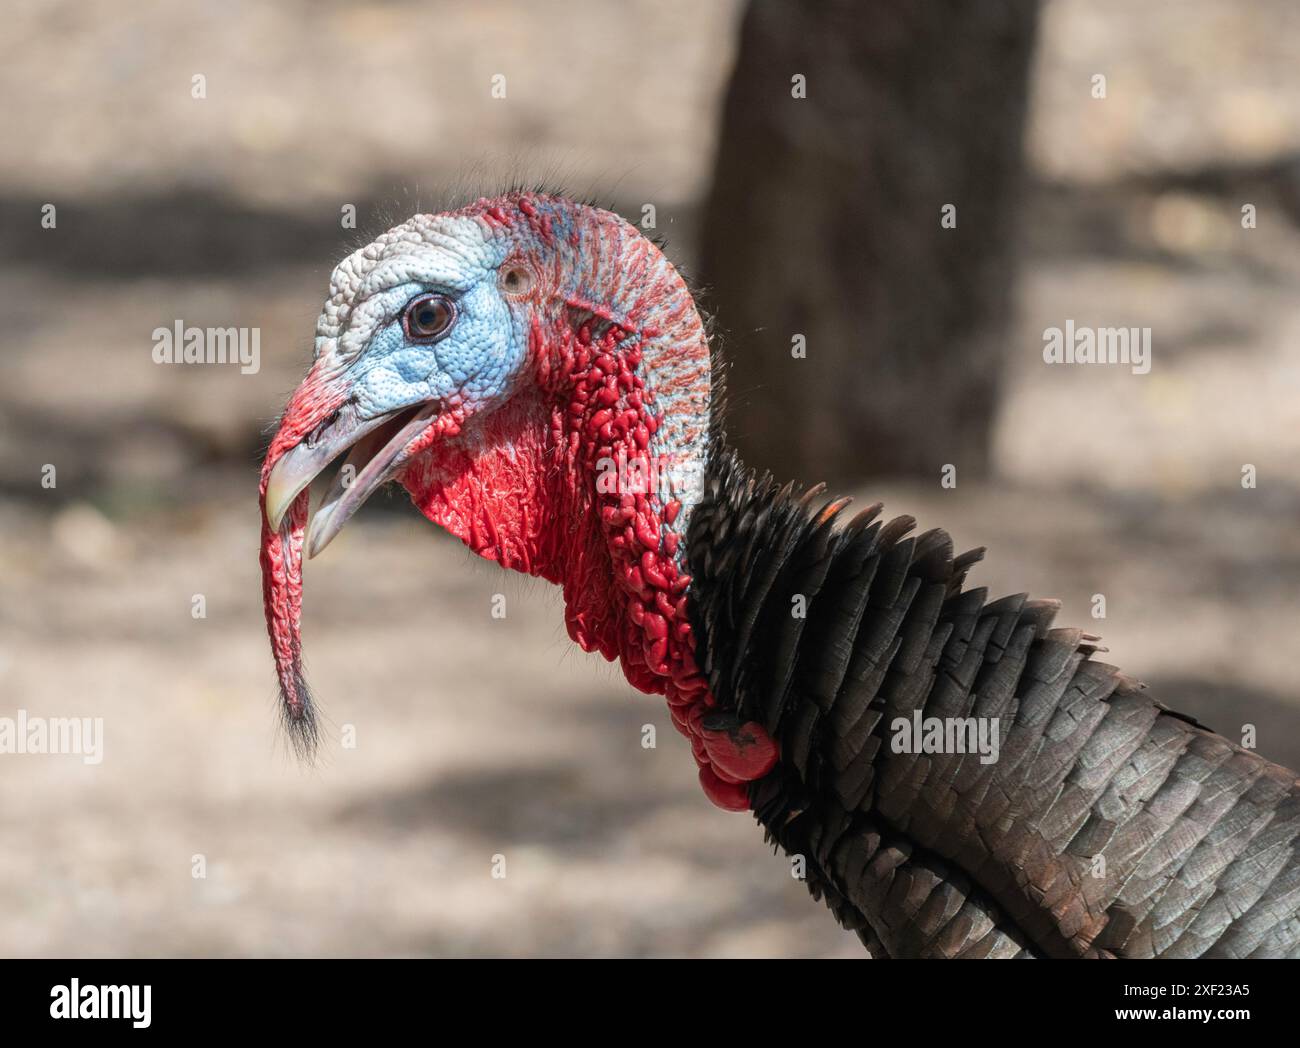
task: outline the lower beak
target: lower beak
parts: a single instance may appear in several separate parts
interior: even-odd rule
[[[438,415],[438,402],[414,405],[370,419],[359,419],[352,403],[345,404],[331,419],[279,458],[268,477],[263,508],[269,527],[276,533],[293,501],[344,451],[350,452],[312,520],[307,535],[307,556],[313,557],[324,549],[370,494],[398,473],[409,461],[409,448]]]

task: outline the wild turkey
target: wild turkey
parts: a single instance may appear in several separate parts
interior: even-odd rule
[[[262,468],[264,598],[287,722],[301,750],[315,746],[317,727],[300,663],[301,555],[319,553],[373,489],[397,479],[421,511],[481,555],[563,586],[569,635],[585,649],[618,660],[636,688],[666,696],[675,725],[690,739],[705,792],[721,808],[753,811],[771,841],[805,861],[808,888],[877,955],[967,957],[1300,955],[1300,807],[1296,776],[1163,707],[1114,668],[1093,660],[1097,637],[1051,626],[1058,604],[1017,595],[993,601],[962,583],[982,550],[957,556],[943,530],[914,536],[911,517],[884,522],[875,505],[849,518],[846,502],[755,475],[725,445],[707,332],[685,283],[656,246],[614,214],[556,196],[518,191],[439,215],[417,215],[340,263],[318,324],[314,365],[288,404]],[[347,462],[308,527],[308,484],[346,450]],[[911,723],[959,726],[937,753],[900,741]],[[996,724],[997,753],[953,752],[964,726]]]

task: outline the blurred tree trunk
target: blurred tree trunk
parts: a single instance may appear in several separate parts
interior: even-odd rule
[[[726,100],[714,180],[703,231],[702,275],[728,362],[729,434],[751,462],[785,477],[853,484],[875,474],[936,474],[945,463],[955,463],[963,476],[986,471],[1011,303],[1013,228],[1020,184],[1028,76],[1037,20],[1036,0],[993,0],[981,3],[830,0],[808,5],[775,0],[752,0],[743,22],[737,62]],[[956,228],[941,227],[942,208],[955,204]],[[806,338],[806,359],[791,355],[796,334]],[[806,98],[794,97],[796,74],[806,78]]]

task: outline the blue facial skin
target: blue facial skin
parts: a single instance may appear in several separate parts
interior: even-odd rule
[[[527,341],[524,320],[497,289],[495,268],[462,287],[411,281],[379,293],[388,321],[378,328],[349,369],[352,393],[362,418],[370,418],[436,399],[446,408],[462,407],[474,414],[503,402],[525,362]],[[409,340],[401,319],[410,301],[428,292],[444,294],[456,304],[457,317],[449,332],[434,342]]]

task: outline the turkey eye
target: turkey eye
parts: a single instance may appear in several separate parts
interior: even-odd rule
[[[403,323],[407,334],[411,339],[428,341],[438,338],[447,333],[454,322],[456,315],[453,303],[444,296],[436,294],[428,294],[413,300],[407,307],[403,317]]]

